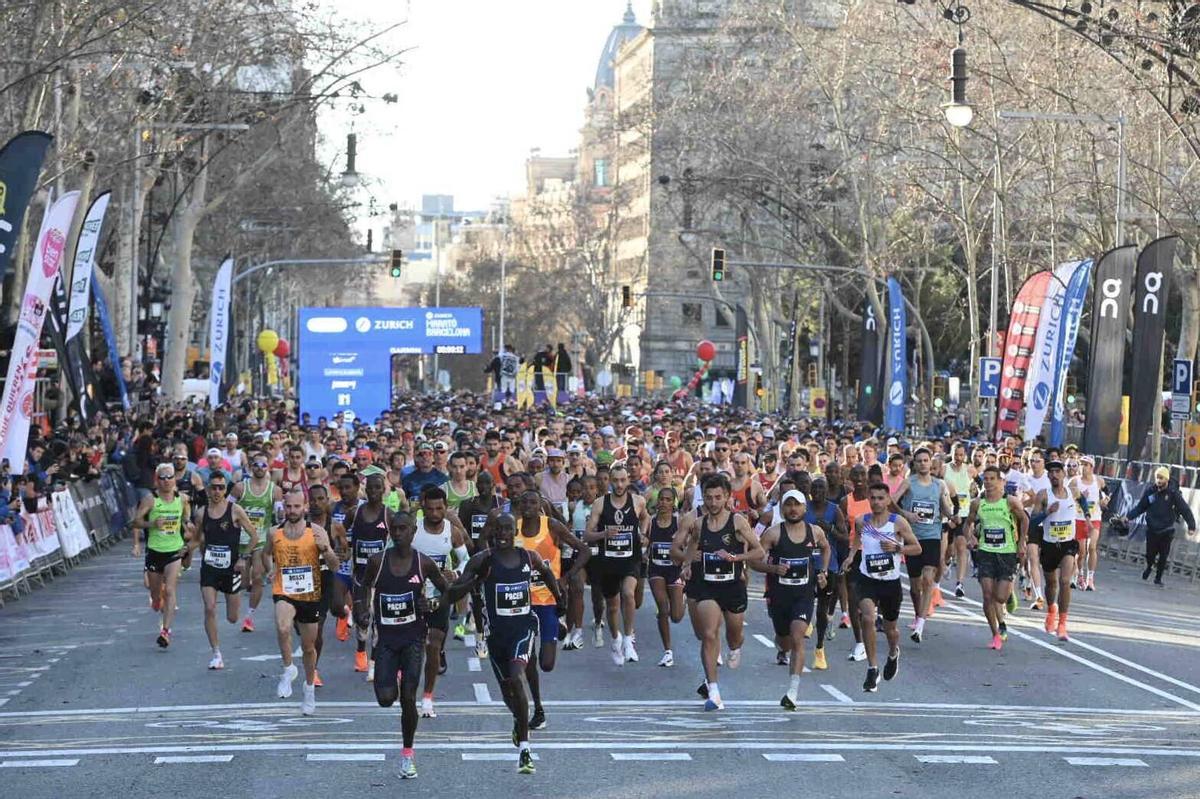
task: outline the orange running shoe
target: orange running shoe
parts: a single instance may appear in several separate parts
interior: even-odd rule
[[[323,687],[323,682],[320,676],[319,671],[316,671],[314,675],[314,687]]]
[[[1057,637],[1059,641],[1066,642],[1070,640],[1068,635],[1067,626],[1067,614],[1064,613],[1059,616],[1057,627]]]
[[[940,588],[941,586],[935,585],[933,589],[933,605],[939,607],[944,605],[944,602]]]
[[[1058,624],[1058,608],[1056,604],[1051,604],[1046,614],[1044,629],[1049,634],[1054,634]]]
[[[367,655],[365,651],[356,651],[355,656],[355,672],[366,672],[368,668]]]
[[[255,629],[254,624],[252,617],[247,616],[244,621],[241,628],[242,632],[254,632]]]
[[[345,615],[337,620],[336,629],[336,638],[340,641],[347,641],[349,636],[349,614],[347,610]]]

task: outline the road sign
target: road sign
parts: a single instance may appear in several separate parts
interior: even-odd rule
[[[1193,381],[1193,365],[1191,360],[1178,358],[1173,360],[1171,383],[1172,394],[1171,399],[1171,419],[1178,421],[1185,421],[1190,418],[1191,402],[1191,392]]]
[[[1001,379],[1002,359],[998,357],[980,357],[979,362],[979,398],[983,399],[990,398],[998,398]]]

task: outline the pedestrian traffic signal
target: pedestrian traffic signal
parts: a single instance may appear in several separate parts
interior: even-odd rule
[[[632,299],[631,288],[628,284],[621,287],[622,295],[622,308],[627,309],[632,308],[633,304]]]
[[[400,278],[402,275],[402,266],[403,254],[401,249],[394,249],[391,251],[390,266],[390,274],[392,278]]]
[[[712,252],[711,267],[712,281],[717,282],[724,281],[726,270],[725,251],[723,248],[713,247]]]

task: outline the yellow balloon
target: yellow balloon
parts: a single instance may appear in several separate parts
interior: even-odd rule
[[[262,353],[272,353],[278,344],[279,340],[279,334],[273,330],[265,329],[258,334],[256,341],[257,346]]]

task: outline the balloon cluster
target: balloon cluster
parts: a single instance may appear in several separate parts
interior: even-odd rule
[[[706,376],[712,361],[716,357],[716,346],[710,340],[702,340],[697,344],[696,355],[700,362],[699,367],[684,388],[679,388],[673,395],[674,399],[681,400],[698,387],[702,379]],[[672,380],[673,385],[677,378]]]

